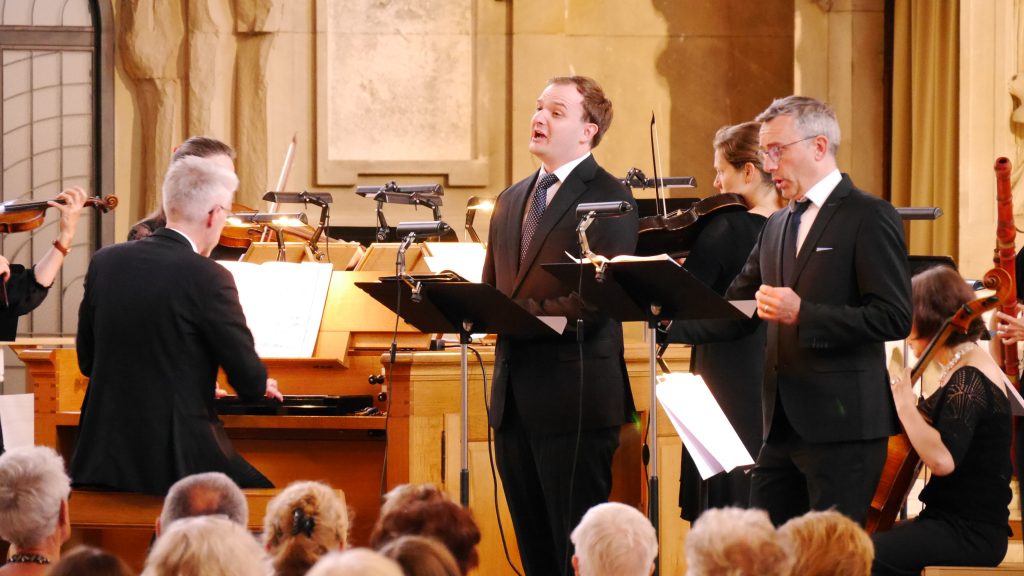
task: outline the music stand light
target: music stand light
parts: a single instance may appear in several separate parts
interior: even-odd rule
[[[465,224],[465,230],[472,242],[483,243],[473,226],[476,214],[480,211],[492,211],[494,207],[494,197],[485,197],[473,196],[468,199]]]

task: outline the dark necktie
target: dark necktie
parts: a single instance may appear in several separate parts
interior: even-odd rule
[[[520,257],[520,262],[524,259],[533,236],[539,224],[539,222],[547,205],[547,192],[550,187],[558,182],[558,178],[552,173],[548,173],[541,178],[538,183],[530,207],[523,224]]]
[[[791,285],[796,266],[797,248],[797,240],[799,232],[802,215],[810,205],[811,201],[792,202],[789,208],[790,212],[787,223],[783,245],[782,265],[783,283],[786,287]]]

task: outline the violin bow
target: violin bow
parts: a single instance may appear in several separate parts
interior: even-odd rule
[[[662,196],[661,189],[661,183],[659,167],[660,163],[660,147],[658,144],[656,121],[655,113],[652,111],[650,127],[650,137],[651,143],[652,161],[654,173],[654,182],[656,201],[656,210],[660,208],[660,214],[664,216],[668,214],[667,209],[667,200]]]
[[[293,133],[293,137],[287,149],[283,165],[274,191],[284,191],[293,164],[297,142],[297,133]],[[277,202],[268,201],[267,205],[269,214],[276,212],[277,206]],[[270,228],[265,226],[261,237],[261,241],[268,241]]]

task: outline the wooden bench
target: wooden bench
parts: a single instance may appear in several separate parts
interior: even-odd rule
[[[1005,563],[995,567],[954,567],[934,566],[926,567],[923,571],[923,576],[972,576],[980,574],[997,574],[1017,576],[1024,576],[1024,564],[1020,563]]]
[[[73,490],[68,501],[73,535],[63,550],[68,550],[79,544],[85,544],[113,551],[137,571],[141,572],[155,533],[155,522],[162,510],[164,498],[159,496],[109,491]],[[245,489],[244,493],[248,503],[249,513],[248,530],[261,533],[267,504],[280,491],[276,489]]]

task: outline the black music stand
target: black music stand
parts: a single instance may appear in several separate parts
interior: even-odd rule
[[[727,301],[673,260],[667,257],[657,260],[609,262],[602,281],[598,281],[594,266],[588,264],[564,263],[542,264],[543,268],[573,290],[579,289],[581,299],[619,321],[645,321],[648,329],[650,396],[648,445],[649,461],[649,519],[657,532],[659,528],[658,508],[659,502],[657,461],[656,328],[662,320],[705,320],[746,319],[746,315]]]
[[[468,347],[472,333],[492,333],[521,338],[554,336],[559,333],[489,284],[472,283],[453,274],[443,275],[412,276],[405,279],[392,276],[380,278],[379,282],[356,282],[355,285],[400,316],[408,323],[425,333],[458,333],[461,353],[461,444],[460,503],[467,508],[469,504],[468,442]]]

